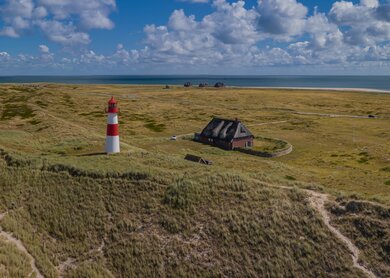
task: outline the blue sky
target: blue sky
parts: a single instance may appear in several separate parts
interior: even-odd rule
[[[246,1],[218,0],[150,0],[146,1],[104,0],[0,0],[0,75],[77,74],[386,74],[390,74],[390,1],[367,0],[349,1],[313,0],[250,0]]]

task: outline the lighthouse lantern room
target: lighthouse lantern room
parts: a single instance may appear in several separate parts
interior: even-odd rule
[[[107,114],[108,112],[107,121],[106,146],[105,149],[106,153],[109,154],[119,153],[120,151],[119,127],[118,120],[118,114],[119,110],[117,106],[117,102],[113,97],[109,100],[108,105],[108,109]]]

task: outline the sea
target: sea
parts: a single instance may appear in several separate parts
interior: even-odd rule
[[[368,89],[390,91],[390,76],[295,76],[278,76],[274,75],[266,76],[233,76],[211,75],[95,75],[93,76],[0,76],[0,83],[39,83],[43,82],[73,84],[132,84],[155,85],[182,85],[187,82],[191,82],[195,86],[201,83],[207,83],[212,86],[217,82],[223,82],[226,86],[243,87],[276,87],[281,88],[285,87],[308,88],[345,88]]]

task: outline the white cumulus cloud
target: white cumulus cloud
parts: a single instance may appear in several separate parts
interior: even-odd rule
[[[330,67],[349,68],[390,67],[390,2],[383,3],[377,0],[345,1],[335,1],[329,11],[319,13],[316,8],[313,14],[298,0],[258,0],[256,6],[252,7],[242,0],[235,1],[219,0],[205,1],[201,0],[188,2],[209,2],[212,10],[206,15],[196,16],[183,9],[174,10],[164,24],[157,25],[152,22],[144,27],[143,45],[137,49],[128,49],[120,43],[110,54],[100,54],[87,45],[91,42],[89,29],[111,29],[114,25],[109,16],[116,8],[115,0],[97,0],[85,1],[63,0],[4,0],[4,4],[0,6],[0,13],[3,25],[0,35],[18,37],[37,28],[52,41],[67,47],[77,46],[78,51],[68,53],[64,56],[54,55],[46,45],[39,45],[40,53],[37,57],[24,54],[13,56],[0,53],[1,66],[10,66],[12,62],[19,65],[34,64],[40,66],[70,69],[74,68],[91,72],[101,70],[142,68],[147,71],[156,69],[180,72],[187,70],[198,72],[228,71],[239,72],[244,69],[251,73],[264,68],[273,68],[287,66]]]
[[[87,31],[91,29],[112,29],[114,24],[109,17],[110,13],[116,9],[116,4],[115,0],[90,0],[86,1],[72,0],[4,0],[4,4],[0,4],[0,18],[4,26],[0,31],[0,35],[12,37],[19,37],[24,34],[27,30],[39,29],[52,41],[65,45],[88,44],[90,41]]]
[[[347,2],[343,1],[334,3],[331,10],[330,9],[329,18],[340,27],[344,27],[346,30],[344,33],[345,41],[350,44],[355,45],[375,45],[376,43],[390,40],[390,21],[388,20],[390,9],[388,5],[380,6],[378,1],[372,0],[364,0],[359,4],[355,4],[351,2]]]
[[[50,51],[49,52],[49,47],[45,45],[40,45],[39,48],[41,53],[49,53]]]
[[[260,16],[259,23],[259,27],[263,32],[271,34],[281,38],[288,39],[292,36],[301,35],[304,29],[306,16],[309,10],[303,5],[295,0],[258,0],[258,9]]]

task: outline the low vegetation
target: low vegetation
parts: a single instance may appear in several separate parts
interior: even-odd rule
[[[70,258],[75,261],[64,272],[65,277],[81,277],[86,274],[92,277],[104,277],[109,273],[119,277],[136,275],[146,277],[157,275],[180,276],[239,276],[243,275],[278,276],[298,275],[303,272],[310,276],[362,276],[352,267],[348,250],[336,241],[319,219],[315,212],[308,207],[305,195],[295,189],[287,190],[273,189],[263,185],[261,180],[255,181],[239,175],[217,174],[208,174],[198,177],[184,177],[177,179],[173,176],[157,181],[147,176],[137,178],[111,177],[97,173],[86,175],[81,172],[69,172],[58,166],[36,169],[33,162],[28,166],[2,167],[3,178],[0,182],[2,194],[0,198],[2,209],[10,212],[0,224],[5,230],[10,231],[22,240],[36,260],[39,268],[46,277],[59,276],[58,267]]]
[[[25,254],[17,249],[12,243],[8,242],[5,238],[0,235],[0,277],[10,277],[21,278],[28,277],[32,270],[30,265],[29,260]]]
[[[310,207],[304,189],[320,190],[336,197],[328,210],[332,212],[332,222],[362,250],[361,263],[379,275],[389,273],[389,212],[390,196],[388,154],[385,150],[390,149],[389,117],[390,96],[381,94],[288,91],[277,90],[233,89],[183,89],[172,86],[169,91],[153,86],[64,85],[40,84],[33,87],[5,85],[0,86],[0,213],[8,211],[0,226],[22,241],[45,277],[84,277],[173,276],[284,277],[288,276],[311,277],[364,277],[363,273],[353,267],[349,250],[325,226],[317,212]],[[294,152],[284,157],[268,159],[219,149],[185,139],[205,126],[213,115],[229,118],[239,117],[255,135],[266,138],[282,138],[283,141],[263,140],[262,147],[268,150],[283,149],[285,140],[294,146]],[[110,156],[102,154],[106,127],[104,109],[110,95],[115,95],[120,105],[121,154]],[[0,238],[0,276],[25,277],[32,271],[24,255]],[[379,118],[371,119],[324,117],[296,113],[301,112],[360,115],[370,110]],[[213,160],[213,166],[209,167],[186,161],[183,157],[189,153]],[[178,135],[178,141],[169,140],[172,135]]]
[[[390,276],[390,209],[381,206],[366,202],[351,200],[345,200],[341,199],[337,205],[330,206],[330,210],[333,214],[333,224],[337,227],[348,237],[352,239],[357,247],[361,250],[362,254],[361,259],[365,264],[370,266],[375,274],[379,277],[386,277]]]

